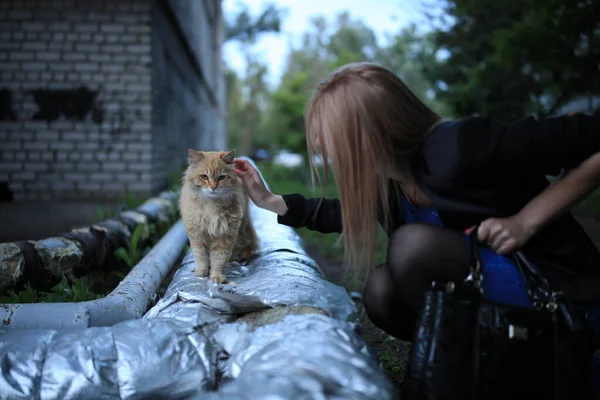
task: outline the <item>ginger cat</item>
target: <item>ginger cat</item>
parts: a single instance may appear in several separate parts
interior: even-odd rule
[[[235,152],[204,152],[189,148],[188,153],[189,164],[182,179],[182,188],[179,202],[182,219],[189,238],[196,264],[195,275],[202,277],[210,276],[211,281],[222,284],[225,280],[225,267],[229,261],[240,261],[250,258],[257,250],[258,240],[249,215],[249,199],[236,173],[233,163]]]

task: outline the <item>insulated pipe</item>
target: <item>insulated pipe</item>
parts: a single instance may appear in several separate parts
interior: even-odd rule
[[[178,259],[187,243],[188,239],[182,220],[178,221],[168,232],[130,272],[110,294],[104,298],[90,301],[74,303],[1,304],[2,312],[2,324],[4,329],[77,329],[104,326],[111,326],[122,321],[141,318],[156,300],[158,288]]]

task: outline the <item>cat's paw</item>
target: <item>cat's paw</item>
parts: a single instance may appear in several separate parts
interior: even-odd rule
[[[218,284],[224,283],[226,279],[225,275],[221,274],[211,274],[210,279],[214,282]]]
[[[194,272],[196,276],[201,277],[208,277],[209,275],[209,267],[207,266],[196,266],[196,268]]]

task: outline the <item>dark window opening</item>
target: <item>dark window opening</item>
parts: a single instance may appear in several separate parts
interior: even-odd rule
[[[12,202],[14,198],[13,193],[10,189],[8,183],[6,182],[0,182],[0,202]]]

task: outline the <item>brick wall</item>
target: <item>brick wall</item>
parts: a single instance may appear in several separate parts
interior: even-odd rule
[[[148,195],[165,187],[167,174],[184,159],[187,146],[207,144],[207,136],[224,137],[219,128],[218,104],[209,100],[214,89],[206,83],[213,78],[204,78],[189,51],[189,44],[181,33],[192,27],[181,28],[163,0],[11,0],[1,0],[0,12],[0,200],[98,199],[121,197],[127,192]],[[191,5],[196,16],[206,11],[206,1],[196,1]],[[216,30],[210,27],[207,40],[220,47]],[[215,51],[201,55],[216,63]],[[220,1],[209,2],[220,10]]]

